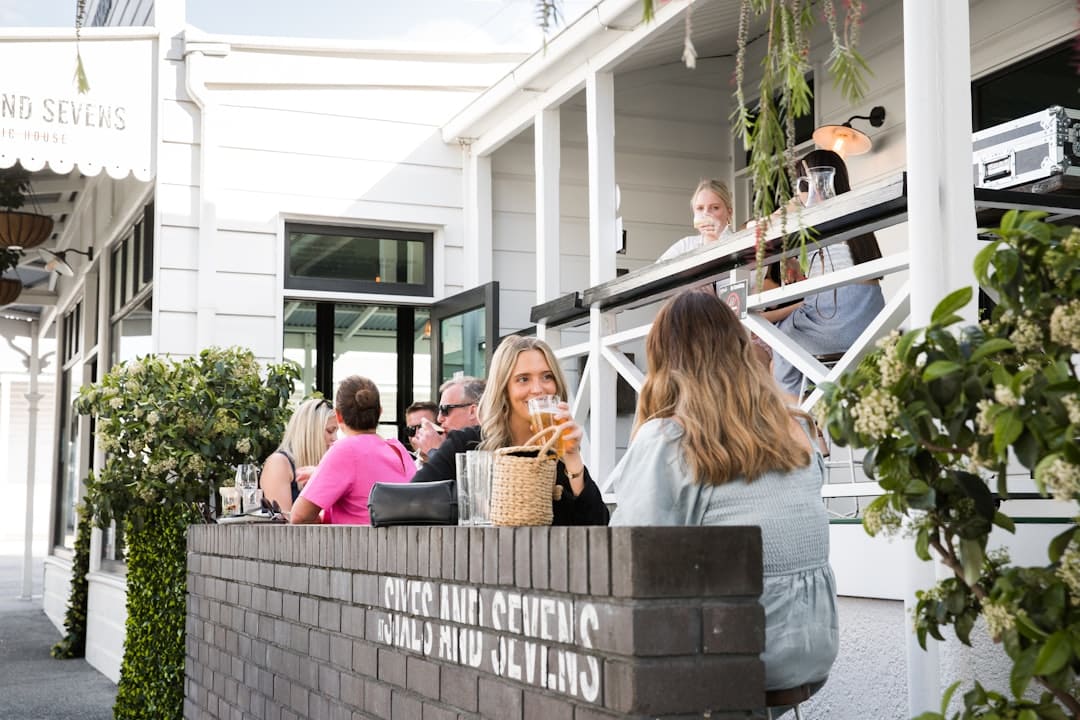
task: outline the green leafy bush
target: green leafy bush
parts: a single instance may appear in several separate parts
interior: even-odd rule
[[[85,656],[86,627],[87,622],[89,555],[92,524],[91,519],[92,512],[85,501],[77,505],[77,525],[72,566],[72,576],[68,606],[65,615],[65,636],[51,648],[51,656],[58,659],[80,658]]]
[[[870,534],[893,531],[905,524],[915,539],[915,552],[926,561],[934,554],[954,575],[919,595],[914,620],[919,641],[925,645],[926,635],[942,639],[941,627],[950,625],[965,644],[979,615],[1013,663],[1009,698],[978,688],[966,694],[963,718],[1061,718],[1063,705],[1072,715],[1080,714],[1076,687],[1080,663],[1080,534],[1074,517],[1071,527],[1049,543],[1047,566],[1015,567],[1003,554],[987,553],[987,540],[994,525],[1013,533],[1013,520],[997,509],[1009,492],[1006,469],[1010,453],[1033,474],[1040,491],[1070,504],[1080,497],[1080,384],[1073,358],[1080,349],[1080,231],[1046,224],[1043,213],[1005,214],[991,241],[976,257],[975,274],[980,284],[999,300],[990,318],[975,326],[960,328],[957,311],[973,297],[970,287],[954,292],[937,305],[930,326],[887,338],[856,370],[825,389],[825,424],[836,441],[867,449],[863,468],[885,491],[864,513],[864,526]],[[1037,703],[1021,699],[1033,679],[1049,694]]]
[[[125,645],[114,715],[118,718],[180,718],[182,713],[185,644],[186,534],[187,524],[211,519],[208,502],[221,484],[231,484],[236,464],[257,461],[271,452],[280,438],[288,412],[287,403],[299,370],[292,364],[269,365],[263,373],[250,350],[212,348],[180,361],[151,356],[114,366],[98,384],[82,388],[77,406],[80,413],[96,415],[96,441],[108,455],[102,470],[87,481],[87,497],[100,527],[114,520],[125,523],[127,556],[127,615]]]

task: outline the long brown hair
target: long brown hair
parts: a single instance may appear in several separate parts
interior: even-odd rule
[[[831,167],[835,170],[833,186],[837,195],[849,192],[851,188],[848,172],[843,158],[835,151],[824,149],[815,149],[802,158],[801,163],[803,168],[807,169],[811,167]],[[866,233],[855,237],[850,238],[846,241],[852,257],[852,261],[855,265],[881,258],[882,253],[874,233]]]
[[[493,450],[514,445],[510,424],[511,411],[508,395],[508,388],[513,370],[519,355],[524,351],[537,350],[543,354],[555,379],[557,394],[562,400],[568,400],[568,386],[561,368],[551,348],[546,342],[535,337],[513,335],[504,337],[493,355],[485,389],[479,403],[478,414],[481,425],[482,440],[480,449]]]
[[[789,441],[792,419],[803,417],[808,424],[811,419],[798,409],[789,408],[767,369],[753,357],[751,339],[730,308],[715,296],[697,290],[680,293],[665,304],[659,312],[646,339],[648,373],[640,393],[634,431],[653,418],[675,418],[683,427],[682,449],[696,481],[717,486],[742,476],[749,482],[769,471],[787,471],[807,465],[810,458],[805,446]]]

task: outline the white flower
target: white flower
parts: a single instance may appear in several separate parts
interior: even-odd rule
[[[123,406],[123,402],[122,398],[118,397],[114,397],[109,400],[109,404],[111,408],[115,409],[119,409]]]
[[[1009,336],[1009,338],[1020,352],[1028,352],[1040,350],[1043,344],[1043,334],[1041,329],[1038,324],[1027,316],[1017,318],[1015,330]]]
[[[901,334],[895,330],[878,341],[877,346],[883,350],[878,362],[883,387],[889,387],[893,385],[903,377],[907,369],[904,364],[897,356],[897,348]]]
[[[1038,478],[1046,487],[1054,498],[1061,501],[1069,501],[1080,495],[1080,468],[1058,457],[1053,460],[1050,464],[1042,468]]]
[[[237,451],[243,454],[248,454],[251,450],[251,441],[249,437],[244,437],[237,441],[236,446]]]
[[[988,631],[993,640],[999,641],[1003,633],[1013,628],[1015,624],[1015,618],[1007,606],[990,601],[985,601],[982,607],[982,613],[987,623]]]
[[[900,413],[900,405],[896,397],[886,391],[879,388],[874,388],[851,409],[851,416],[855,419],[854,428],[857,433],[873,437],[883,437],[889,434],[897,417]]]
[[[1067,411],[1070,424],[1080,424],[1080,396],[1074,395],[1070,395],[1063,398],[1062,401]]]
[[[1070,347],[1075,350],[1080,350],[1080,300],[1074,300],[1065,305],[1058,305],[1052,312],[1050,320],[1050,331],[1051,339],[1056,343]]]
[[[1072,605],[1080,605],[1080,550],[1075,541],[1071,541],[1062,555],[1056,574],[1069,587]]]
[[[995,400],[1000,404],[1009,407],[1015,407],[1019,405],[1018,399],[1011,389],[1003,385],[997,385],[994,390]]]
[[[150,411],[146,417],[146,421],[148,425],[152,426],[156,425],[160,421],[160,417],[157,411]]]

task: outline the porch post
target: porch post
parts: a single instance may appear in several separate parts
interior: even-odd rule
[[[912,327],[927,325],[934,307],[949,291],[974,283],[972,266],[976,242],[971,170],[971,140],[969,11],[967,3],[928,3],[921,0],[904,0],[904,39],[907,178]],[[941,696],[939,646],[931,638],[924,653],[909,628],[907,642],[909,716],[938,708]],[[905,617],[909,617],[915,603],[915,591],[931,587],[936,581],[936,562],[922,562],[911,551],[906,564]],[[972,302],[962,313],[968,321],[976,319],[977,303]]]
[[[36,468],[37,425],[39,402],[42,396],[38,386],[40,370],[39,343],[40,321],[34,320],[30,324],[31,351],[26,363],[29,374],[29,389],[25,396],[28,403],[27,470],[24,533],[24,551],[21,599],[31,599],[33,586],[33,537],[34,487]]]
[[[465,178],[465,205],[464,288],[468,289],[490,281],[493,277],[492,260],[492,198],[491,159],[489,155],[477,155],[473,150],[470,142],[462,141]]]
[[[535,115],[534,133],[536,224],[536,304],[542,303],[556,298],[560,293],[560,204],[561,140],[560,109],[556,107],[542,110]]]
[[[593,286],[615,278],[615,209],[614,144],[614,95],[613,74],[606,73],[589,73],[586,83],[589,207],[590,268],[589,283]],[[605,334],[614,330],[614,317],[594,307],[590,311],[590,383],[589,465],[591,474],[600,481],[613,469],[615,456],[616,376],[614,368],[602,355],[602,341]]]

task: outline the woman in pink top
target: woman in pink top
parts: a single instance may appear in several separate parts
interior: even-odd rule
[[[292,508],[290,522],[295,524],[319,522],[320,511],[324,524],[369,524],[368,495],[375,482],[409,482],[416,471],[411,456],[397,439],[386,440],[375,434],[381,410],[379,390],[370,379],[354,375],[345,379],[340,385],[335,398],[335,410],[343,437],[328,450]]]

